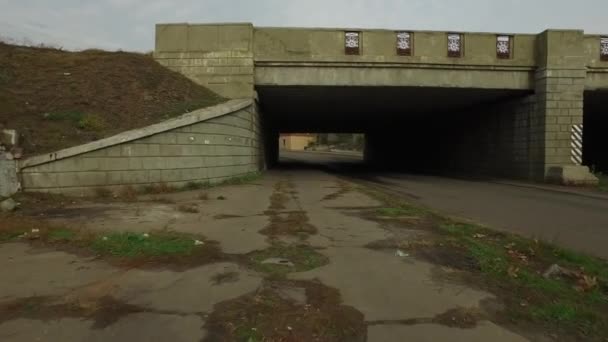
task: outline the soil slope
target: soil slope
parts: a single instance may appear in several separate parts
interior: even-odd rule
[[[207,89],[194,83],[180,74],[169,70],[156,63],[150,55],[134,53],[93,50],[70,52],[53,49],[16,46],[0,43],[0,128],[17,129],[21,135],[21,144],[26,155],[35,155],[77,145],[113,135],[131,129],[146,126],[192,110],[220,103],[225,100]]]

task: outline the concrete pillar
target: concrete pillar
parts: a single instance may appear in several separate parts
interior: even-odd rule
[[[539,35],[537,42],[538,66],[535,77],[536,109],[530,121],[530,175],[532,179],[574,185],[584,185],[597,183],[597,179],[589,171],[587,167],[579,165],[571,160],[571,138],[573,126],[583,124],[583,95],[585,83],[586,72],[583,42],[583,32],[571,30],[548,30]]]

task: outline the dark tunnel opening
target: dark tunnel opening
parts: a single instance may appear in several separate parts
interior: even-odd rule
[[[264,86],[257,88],[260,106],[267,126],[266,138],[269,168],[278,164],[280,147],[279,133],[358,133],[366,136],[363,151],[366,168],[434,174],[459,174],[476,175],[484,173],[519,173],[518,178],[528,177],[527,165],[521,165],[519,170],[508,169],[505,165],[515,160],[528,157],[504,152],[513,148],[519,118],[528,114],[530,91],[495,89],[403,87],[306,87]]]
[[[583,144],[583,163],[591,168],[593,171],[608,174],[608,110],[606,107],[606,99],[608,99],[608,90],[600,90],[596,91],[586,91],[584,94],[584,110],[583,123],[584,127]]]

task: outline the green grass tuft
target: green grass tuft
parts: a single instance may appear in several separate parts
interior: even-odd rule
[[[10,231],[8,232],[0,232],[0,242],[9,242],[17,240],[17,238],[23,234],[23,232],[15,231]]]
[[[44,117],[48,120],[53,121],[68,121],[72,122],[76,124],[83,119],[86,115],[84,112],[76,111],[60,111],[58,112],[53,112],[49,113]]]
[[[159,234],[151,233],[147,238],[142,234],[127,232],[122,233],[111,233],[104,236],[100,236],[95,239],[92,244],[93,249],[99,253],[122,257],[147,257],[160,256],[183,255],[189,255],[193,253],[198,246],[195,246],[193,238],[189,236],[175,233],[167,233]]]
[[[104,121],[101,117],[94,115],[90,114],[86,114],[79,120],[78,120],[77,124],[78,128],[89,131],[100,131],[104,129],[106,125]]]
[[[380,208],[376,210],[376,214],[382,216],[390,217],[411,216],[419,216],[425,214],[422,210],[414,207],[406,206],[401,206],[399,207],[392,207]]]
[[[54,229],[48,232],[48,240],[53,242],[53,241],[57,242],[58,241],[70,241],[76,238],[76,234],[73,230],[63,229]]]
[[[260,179],[262,174],[259,172],[252,172],[241,176],[233,177],[223,181],[217,185],[237,185],[249,183],[257,180]]]

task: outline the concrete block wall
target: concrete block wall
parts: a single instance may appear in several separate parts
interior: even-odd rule
[[[183,74],[195,82],[204,86],[227,98],[253,98],[254,67],[252,47],[253,43],[253,26],[249,24],[220,24],[202,25],[180,24],[158,24],[156,30],[156,45],[154,57],[160,64],[170,69]]]
[[[441,114],[441,120],[422,119],[414,123],[395,123],[395,127],[408,127],[406,134],[400,129],[381,129],[367,135],[365,156],[368,161],[381,166],[393,167],[414,172],[445,174],[456,174],[526,179],[532,178],[531,151],[535,143],[531,129],[536,111],[536,98],[533,94],[520,97],[505,99],[494,103],[481,105],[461,112],[453,112]]]
[[[534,125],[534,117],[536,113],[536,98],[533,94],[524,97],[505,100],[495,103],[477,107],[465,112],[459,113],[441,125],[443,152],[435,154],[445,163],[436,162],[438,169],[448,172],[453,172],[511,178],[530,179],[534,177],[534,166],[531,162],[532,147],[539,142],[534,140],[536,136],[530,132]]]
[[[224,109],[223,104],[207,110],[211,118],[185,125],[168,125],[169,129],[121,143],[112,143],[100,148],[83,148],[79,153],[58,159],[40,162],[35,159],[25,160],[20,170],[24,191],[41,191],[85,195],[98,188],[118,189],[126,185],[141,186],[162,183],[181,187],[189,182],[205,182],[214,183],[262,170],[263,164],[260,121],[256,106],[249,101],[245,101],[247,105],[234,111],[230,108]],[[138,132],[132,131],[125,134]]]

